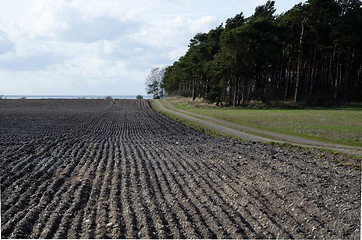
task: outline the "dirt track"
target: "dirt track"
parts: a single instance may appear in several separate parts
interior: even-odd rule
[[[238,124],[233,123],[229,121],[222,120],[183,110],[175,108],[171,103],[164,99],[162,100],[153,100],[157,108],[161,109],[161,110],[202,125],[218,131],[223,132],[241,139],[266,143],[277,142],[281,143],[296,144],[300,146],[312,147],[317,148],[322,148],[354,155],[362,156],[362,147],[350,146],[330,143],[313,140],[289,135],[262,130]],[[266,137],[257,136],[253,134],[261,134]]]
[[[323,158],[285,148],[206,136],[166,117],[154,111],[147,101],[122,100],[0,100],[1,232],[3,238],[314,238],[360,238],[361,184],[360,171],[348,166],[333,164],[333,155]]]

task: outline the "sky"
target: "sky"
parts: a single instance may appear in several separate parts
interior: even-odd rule
[[[198,32],[208,32],[241,12],[247,17],[253,15],[255,7],[266,4],[266,0],[130,0],[0,0],[0,95],[146,95],[145,80],[153,68],[171,65],[186,53],[189,42]],[[287,11],[302,0],[276,0],[275,7],[278,14]]]

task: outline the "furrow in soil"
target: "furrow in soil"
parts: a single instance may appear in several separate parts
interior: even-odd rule
[[[349,166],[335,163],[342,156],[331,153],[310,153],[306,150],[208,136],[171,119],[152,109],[150,102],[145,100],[96,99],[90,100],[8,100],[0,99],[0,170],[1,192],[1,238],[51,238],[72,239],[115,238],[119,239],[156,238],[160,239],[211,238],[232,239],[257,238],[328,238],[360,239],[361,184],[360,170]]]

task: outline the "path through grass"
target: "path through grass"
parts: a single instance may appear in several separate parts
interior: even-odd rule
[[[211,107],[204,103],[197,107],[193,104],[190,104],[190,100],[185,98],[170,98],[166,99],[173,104],[176,108],[208,116],[259,129],[281,133],[302,137],[310,139],[354,146],[362,147],[362,108],[320,108],[298,109],[256,109]]]

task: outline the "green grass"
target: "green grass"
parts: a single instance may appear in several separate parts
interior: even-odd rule
[[[362,107],[338,108],[319,108],[297,109],[257,109],[233,108],[209,107],[205,104],[200,107],[191,107],[187,99],[179,98],[166,99],[173,104],[176,108],[235,123],[259,129],[302,137],[315,140],[362,147]]]

